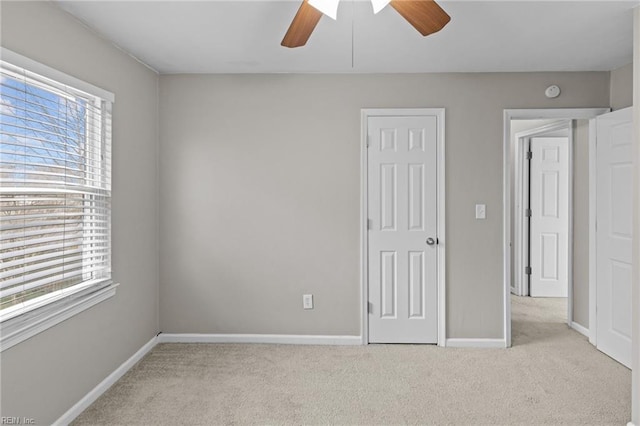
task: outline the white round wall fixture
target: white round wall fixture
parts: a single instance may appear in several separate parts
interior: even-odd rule
[[[545,90],[545,94],[547,98],[555,98],[559,96],[561,92],[560,88],[556,85],[551,85]]]

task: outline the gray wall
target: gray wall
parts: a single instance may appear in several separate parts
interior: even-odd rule
[[[633,64],[629,64],[616,70],[611,71],[610,76],[610,105],[613,110],[616,110],[628,107],[633,105]]]
[[[182,75],[160,77],[161,261],[160,309],[161,329],[168,332],[358,335],[360,331],[359,240],[360,160],[360,109],[376,107],[446,107],[447,275],[448,336],[462,338],[503,338],[502,223],[502,182],[503,108],[603,107],[609,104],[609,72],[596,73],[433,74],[421,75]],[[563,94],[553,101],[544,97],[544,89],[551,84],[562,86]],[[312,311],[302,311],[301,294],[314,293],[316,308]],[[487,203],[487,221],[474,220],[475,203]]]
[[[589,325],[589,120],[575,120],[573,127],[574,135],[573,154],[574,158],[573,171],[573,321],[588,329]]]
[[[38,424],[49,425],[61,415],[154,336],[158,329],[157,149],[158,145],[157,124],[158,80],[157,75],[91,32],[52,3],[2,1],[1,38],[2,46],[115,93],[113,120],[113,267],[115,280],[121,284],[114,297],[2,353],[1,395],[2,416],[23,416],[36,418]]]

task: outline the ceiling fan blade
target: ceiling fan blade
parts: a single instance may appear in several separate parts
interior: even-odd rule
[[[443,28],[451,19],[449,15],[433,0],[391,0],[390,5],[401,15],[417,30],[424,36],[435,33]]]
[[[303,1],[282,41],[281,46],[292,48],[303,46],[305,45],[323,14],[308,3],[308,0],[303,0]]]

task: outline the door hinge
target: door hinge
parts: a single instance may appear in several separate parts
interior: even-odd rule
[[[525,274],[528,275],[532,275],[532,268],[530,266],[526,266],[525,269]]]
[[[371,145],[371,136],[369,135],[367,135],[366,142],[366,146],[368,149]]]
[[[373,313],[373,304],[370,302],[368,302],[367,305],[367,312],[369,313]]]
[[[531,151],[527,151],[526,155],[526,159],[529,160],[533,159],[532,158],[532,153]]]
[[[367,229],[369,230],[373,229],[373,223],[372,219],[367,219]]]
[[[526,209],[525,212],[525,216],[527,217],[531,217],[532,215],[532,210],[530,209]]]

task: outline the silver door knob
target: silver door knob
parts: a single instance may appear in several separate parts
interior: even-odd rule
[[[426,244],[431,246],[435,244],[435,240],[433,238],[429,237],[428,239],[427,237]]]

